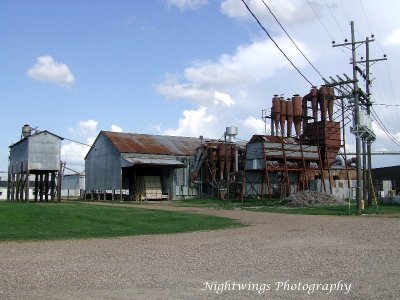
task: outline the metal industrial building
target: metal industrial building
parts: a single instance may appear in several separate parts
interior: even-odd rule
[[[32,133],[33,129],[28,125],[24,125],[22,129],[21,140],[10,146],[10,152],[8,176],[8,188],[7,199],[11,201],[29,201],[32,196],[29,191],[29,177],[34,176],[35,187],[34,188],[34,201],[44,201],[60,199],[60,195],[61,179],[59,175],[61,167],[60,157],[61,155],[61,144],[62,138],[46,130],[42,131],[37,130]]]
[[[86,193],[93,198],[104,199],[108,198],[115,199],[145,200],[154,199],[186,199],[198,196],[198,190],[191,182],[190,174],[193,168],[194,156],[197,147],[201,145],[202,140],[198,138],[168,136],[101,131],[85,158]]]
[[[344,132],[343,120],[335,121],[334,116],[334,103],[336,99],[333,88],[322,86],[318,89],[313,87],[308,94],[303,97],[296,94],[291,98],[285,99],[274,94],[270,115],[264,114],[263,119],[271,118],[271,135],[254,135],[246,146],[245,189],[245,194],[249,196],[264,197],[284,197],[301,190],[313,190],[335,195],[341,198],[346,198],[351,196],[354,185],[354,175],[353,168],[346,163],[346,150],[343,157],[338,157],[339,150],[343,147],[345,151]],[[293,124],[295,131],[293,135],[292,131]]]
[[[68,199],[71,198],[84,198],[85,196],[85,174],[83,173],[75,173],[73,174],[64,174],[62,177],[62,183],[61,196]]]
[[[375,189],[378,193],[379,191],[384,192],[384,196],[387,196],[389,190],[393,190],[396,195],[400,194],[400,166],[389,166],[391,167],[386,167],[376,168],[372,169],[372,176],[374,180],[375,188]],[[386,181],[390,181],[390,185],[386,189],[382,183]]]

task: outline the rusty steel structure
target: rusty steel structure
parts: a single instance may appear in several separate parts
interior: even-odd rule
[[[308,189],[310,181],[314,179],[320,179],[322,192],[332,193],[332,183],[333,173],[340,174],[342,178],[345,172],[349,180],[349,173],[346,165],[347,172],[330,171],[332,167],[337,161],[338,153],[343,145],[341,133],[343,127],[340,122],[335,122],[334,107],[336,96],[333,88],[328,86],[321,86],[320,88],[312,87],[309,93],[302,97],[297,94],[285,100],[283,96],[273,95],[270,117],[264,117],[271,119],[271,135],[254,135],[247,145],[246,150],[246,194],[254,195],[258,197],[269,196],[279,196],[283,197],[300,190]]]
[[[202,195],[205,196],[217,197],[224,199],[233,197],[237,198],[242,196],[242,182],[244,166],[245,152],[245,146],[229,140],[213,140],[203,141],[201,145],[196,149],[195,160],[193,171],[191,175],[193,184],[198,185]],[[229,128],[228,126],[227,133]]]

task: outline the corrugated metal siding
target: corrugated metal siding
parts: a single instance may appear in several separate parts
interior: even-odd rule
[[[196,138],[171,136],[149,135],[143,134],[121,133],[103,131],[102,133],[114,144],[121,153],[133,153],[154,154],[177,155],[190,156],[194,155],[196,149],[200,144],[200,139]]]
[[[50,171],[56,171],[60,169],[61,138],[46,131],[44,131],[24,139],[10,147],[10,167],[13,165],[14,171],[20,168],[21,162],[28,161],[29,170]]]
[[[85,162],[86,186],[86,190],[91,191],[89,190],[120,189],[121,187],[121,156],[119,152],[111,142],[109,139],[102,135],[99,135],[93,147],[86,157]]]

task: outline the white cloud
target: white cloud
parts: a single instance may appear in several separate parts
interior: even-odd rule
[[[314,20],[315,16],[312,10],[306,1],[300,0],[293,1],[291,0],[282,0],[278,1],[266,1],[267,4],[276,17],[284,24],[296,24],[310,22]],[[221,12],[226,15],[232,18],[236,18],[242,20],[250,20],[252,17],[243,3],[239,0],[224,0],[221,4]],[[256,0],[248,0],[246,2],[254,14],[264,23],[268,23],[270,24],[273,18],[262,1]],[[309,1],[318,15],[321,10],[321,5],[315,1]]]
[[[190,81],[195,82],[199,85],[224,86],[235,84],[242,84],[248,82],[249,78],[241,74],[237,70],[221,64],[208,63],[204,63],[200,62],[197,67],[190,67],[185,69],[184,74],[186,79]]]
[[[193,102],[197,102],[202,103],[211,101],[213,98],[213,93],[205,89],[200,88],[192,83],[184,83],[186,84],[176,83],[165,82],[156,86],[156,91],[160,94],[164,96],[168,99],[186,99]]]
[[[150,123],[149,126],[151,129],[156,130],[159,134],[161,131],[162,124],[160,123],[155,123],[157,124]]]
[[[61,146],[61,154],[62,160],[66,162],[68,166],[69,163],[80,165],[83,166],[84,164],[84,158],[90,149],[88,146],[80,144],[73,142],[65,144]],[[85,142],[89,145],[93,144],[93,139],[89,139]]]
[[[37,56],[37,62],[32,68],[27,71],[28,76],[36,80],[42,81],[46,81],[50,82],[66,87],[71,87],[74,83],[74,77],[69,68],[66,64],[57,62],[50,56]]]
[[[114,132],[123,132],[124,130],[120,127],[116,125],[112,124],[114,125],[111,125],[111,131]]]
[[[400,28],[398,28],[396,29],[390,33],[390,34],[384,41],[384,45],[387,46],[400,46]]]
[[[72,142],[63,143],[61,147],[61,159],[65,162],[75,164],[83,166],[84,164],[84,158],[90,149],[89,145],[93,144],[98,133],[98,122],[92,119],[83,121],[79,121],[76,126],[77,127],[67,129],[75,136],[77,141],[84,141],[80,143]]]
[[[247,130],[254,133],[255,134],[265,134],[265,129],[267,129],[267,132],[270,131],[270,126],[268,123],[266,128],[265,125],[264,121],[261,120],[261,119],[251,116],[244,120],[243,125],[243,126],[247,128]]]
[[[213,115],[207,114],[207,108],[203,106],[196,110],[185,110],[183,113],[183,118],[180,119],[178,128],[174,129],[165,130],[162,134],[177,136],[190,136],[197,137],[201,135],[210,137],[215,135],[213,131],[211,130],[217,122],[217,118]]]
[[[89,120],[83,121],[79,121],[76,127],[74,128],[69,128],[69,131],[74,134],[77,134],[84,137],[91,136],[95,135],[97,132],[97,128],[98,122],[94,120],[90,119]]]
[[[229,94],[223,93],[216,91],[214,91],[214,104],[220,104],[220,102],[223,106],[227,106],[228,107],[234,105],[235,103],[234,101]]]
[[[255,133],[264,134],[265,128],[263,121],[250,116],[254,115],[254,109],[260,110],[269,105],[265,98],[266,87],[271,90],[271,85],[277,73],[292,70],[291,66],[285,59],[270,40],[265,39],[246,45],[239,46],[233,54],[223,54],[215,62],[207,60],[203,62],[197,61],[183,71],[181,75],[166,74],[166,80],[155,87],[156,92],[170,99],[179,99],[199,106],[193,110],[185,110],[176,129],[166,130],[166,134],[196,136],[201,135],[214,138],[219,138],[227,125],[236,124],[240,129],[241,138],[248,139]],[[277,39],[282,47],[289,56],[297,61],[297,66],[302,67],[305,63],[300,55],[287,39],[279,37]],[[305,47],[303,48],[306,53],[312,52]],[[275,82],[273,89],[278,88]],[[289,91],[294,93],[299,91]]]
[[[183,73],[183,82],[179,82],[179,76],[176,75],[166,74],[165,81],[159,84],[155,87],[156,92],[164,96],[168,99],[181,99],[207,106],[213,104],[217,105],[221,103],[227,106],[234,104],[231,90],[237,90],[242,84],[259,83],[268,78],[271,78],[277,71],[285,69],[293,69],[270,40],[266,39],[247,45],[239,46],[233,55],[224,54],[215,62],[206,61],[202,62],[197,61],[194,66],[186,68]],[[305,66],[305,62],[298,51],[294,48],[289,40],[282,38],[277,38],[279,44],[285,51],[288,56],[297,61],[297,67]],[[298,43],[305,53],[312,52],[299,42]],[[240,92],[246,94],[245,89]]]
[[[177,7],[180,11],[190,10],[194,10],[197,9],[202,6],[208,4],[208,0],[164,0],[164,1],[167,5],[169,8],[173,6]]]

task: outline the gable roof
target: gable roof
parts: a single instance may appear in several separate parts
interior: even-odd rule
[[[171,136],[155,135],[144,134],[126,133],[121,133],[105,131],[101,131],[99,135],[102,134],[109,139],[114,146],[122,153],[131,153],[154,154],[193,156],[197,147],[200,146],[201,142],[199,138]]]
[[[49,134],[58,138],[61,140],[63,140],[65,139],[57,135],[46,130],[42,130],[44,131],[37,131],[34,133],[28,136],[23,138],[17,142],[9,146],[9,148],[11,148],[18,144],[22,143],[22,142],[27,140],[33,137],[44,134]]]

